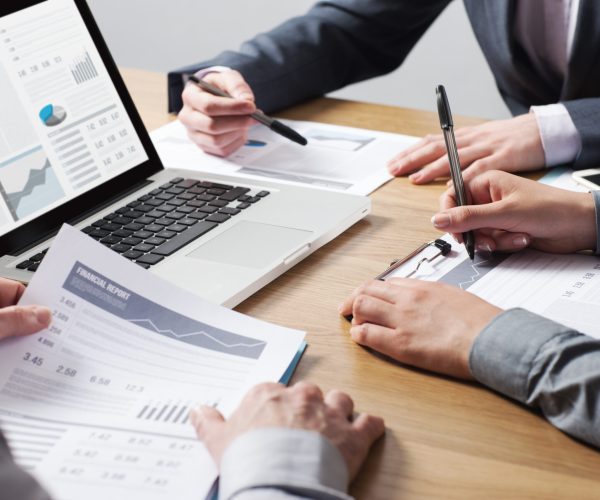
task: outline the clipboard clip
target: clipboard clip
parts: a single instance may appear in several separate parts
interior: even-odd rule
[[[425,257],[418,261],[416,267],[408,274],[404,278],[408,278],[415,274],[424,263],[430,263],[439,257],[448,255],[452,249],[451,244],[441,239],[438,239],[425,243],[403,258],[392,261],[389,267],[377,276],[376,275],[375,279],[382,281],[394,271],[400,267],[405,263],[429,247],[436,247],[439,251],[429,258]]]

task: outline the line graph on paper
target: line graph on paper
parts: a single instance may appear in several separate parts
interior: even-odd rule
[[[438,281],[458,287],[465,291],[507,258],[510,254],[499,254],[483,255],[476,252],[474,262],[467,257],[459,264],[447,273],[441,277]]]
[[[153,301],[122,286],[118,282],[100,274],[78,261],[64,283],[63,288],[110,313],[132,324],[156,334],[209,350],[252,359],[258,359],[267,345],[264,341],[228,331],[188,317]]]

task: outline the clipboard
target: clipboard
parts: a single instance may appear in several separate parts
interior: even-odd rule
[[[403,258],[392,261],[388,267],[373,279],[385,281],[387,277],[404,264],[426,250],[432,247],[439,249],[435,254],[429,257],[424,257],[418,261],[414,269],[404,276],[405,278],[409,278],[418,272],[421,266],[426,263],[430,263],[439,258],[447,256],[452,251],[452,244],[442,239],[436,239],[425,243]],[[353,317],[351,314],[343,317],[349,322],[352,322]]]

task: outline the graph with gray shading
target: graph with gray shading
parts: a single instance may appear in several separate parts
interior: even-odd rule
[[[509,254],[499,254],[501,253],[483,255],[476,252],[474,262],[467,257],[457,266],[440,278],[438,281],[458,287],[464,290],[466,290],[507,258],[509,257]]]
[[[44,151],[41,147],[36,147],[0,164],[0,194],[4,199],[14,219],[19,220],[41,210],[60,199],[64,196],[64,191],[60,184]]]
[[[133,324],[157,334],[206,349],[252,359],[258,359],[266,346],[266,342],[220,329],[180,314],[126,288],[115,281],[98,273],[80,262],[76,262],[63,285],[63,288],[109,313]]]

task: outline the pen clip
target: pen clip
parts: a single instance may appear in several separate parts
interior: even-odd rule
[[[447,130],[453,126],[453,121],[449,103],[445,89],[443,85],[438,85],[436,88],[437,102],[438,112],[440,123],[442,129]]]

